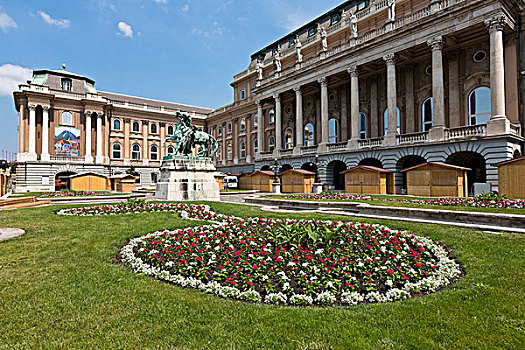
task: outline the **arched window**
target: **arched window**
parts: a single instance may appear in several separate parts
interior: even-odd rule
[[[388,107],[384,112],[384,134],[382,135],[387,135],[388,131]],[[397,133],[400,133],[400,110],[398,106],[397,109]]]
[[[150,148],[150,160],[155,161],[159,159],[158,150],[158,146],[156,145],[152,145]]]
[[[121,159],[122,157],[122,147],[120,143],[116,142],[112,144],[112,158],[115,159]]]
[[[222,149],[222,145],[219,145],[218,149],[217,158],[220,161],[222,161],[223,156]]]
[[[245,159],[246,157],[246,142],[244,141],[243,140],[240,144],[240,159]]]
[[[61,118],[61,125],[73,125],[73,117],[71,113],[67,111],[63,112],[62,111]]]
[[[256,154],[258,151],[258,139],[254,139],[253,142],[252,146],[253,148],[253,154]]]
[[[293,149],[294,146],[293,129],[290,127],[286,129],[284,133],[285,149]]]
[[[118,118],[113,120],[113,130],[118,131],[122,130],[121,129],[121,123],[120,118],[119,120]]]
[[[71,91],[72,89],[72,80],[70,79],[62,79],[61,81],[62,89],[66,91]]]
[[[422,105],[421,116],[422,123],[421,130],[425,132],[428,132],[433,126],[433,98],[431,97],[425,100]]]
[[[141,148],[139,144],[133,144],[132,147],[132,160],[140,160],[141,158]]]
[[[270,137],[269,135],[268,142],[268,151],[272,153],[275,148],[275,139],[273,135],[271,135]]]
[[[158,127],[156,123],[152,123],[150,126],[150,133],[153,134],[157,134],[158,132]]]
[[[359,123],[360,139],[366,139],[367,137],[367,118],[365,113],[360,112],[359,115]]]
[[[137,121],[133,121],[132,126],[132,131],[138,133],[140,132],[140,123]]]
[[[227,134],[231,134],[232,132],[232,123],[230,122],[228,122],[227,127]]]
[[[253,127],[256,128],[257,128],[258,124],[258,114],[255,114],[253,117]]]
[[[232,144],[228,144],[227,149],[227,160],[231,160],[232,158]]]
[[[246,120],[245,118],[241,118],[240,123],[240,130],[243,131],[246,129]]]
[[[312,123],[309,123],[305,125],[304,130],[304,141],[303,143],[305,147],[314,146],[314,127]]]
[[[167,135],[172,136],[174,133],[174,126],[172,125],[168,125],[167,130]]]
[[[469,95],[469,125],[475,125],[486,124],[490,120],[491,116],[491,90],[487,87],[480,87],[473,90]]]
[[[274,124],[275,122],[275,112],[272,108],[268,113],[268,124]]]
[[[333,118],[329,119],[329,143],[337,143],[338,141],[338,123],[337,119]]]
[[[167,149],[167,155],[170,156],[174,155],[175,151],[173,146],[168,146]]]
[[[222,125],[218,125],[217,128],[217,134],[218,136],[222,136]]]

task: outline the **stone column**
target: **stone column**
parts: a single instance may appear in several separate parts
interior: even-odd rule
[[[91,117],[92,113],[91,111],[86,111],[84,112],[85,116],[85,162],[88,163],[93,163],[94,159],[92,155],[92,121]]]
[[[102,119],[104,114],[102,113],[97,113],[97,120],[96,141],[96,164],[100,164],[104,163],[103,151],[102,146],[103,148],[103,141],[102,124],[103,120]]]
[[[263,107],[263,103],[261,100],[257,101],[256,100],[257,108],[257,119],[258,117],[257,130],[258,150],[254,156],[256,157],[254,158],[260,158],[260,153],[264,151],[264,126]]]
[[[36,111],[37,105],[33,104],[29,104],[31,105],[28,105],[29,111],[29,144],[27,160],[31,161],[35,161],[37,160],[36,149]]]
[[[294,87],[294,89],[296,96],[296,120],[295,124],[296,134],[296,140],[295,145],[294,154],[301,154],[301,148],[304,144],[304,132],[303,109],[303,100],[301,86]]]
[[[42,143],[41,160],[44,161],[50,161],[49,146],[49,111],[50,107],[48,106],[43,106],[42,133]]]
[[[432,85],[433,107],[433,126],[429,133],[429,141],[437,141],[445,139],[445,111],[444,88],[444,77],[442,51],[444,42],[442,36],[437,36],[427,42],[432,51]]]
[[[24,119],[25,111],[25,104],[21,103],[19,108],[20,108],[19,116],[18,131],[18,150],[19,158],[22,153],[25,153],[24,147],[25,131],[25,123]]]
[[[353,66],[348,69],[348,73],[350,74],[351,84],[351,138],[348,147],[355,149],[358,147],[359,131],[359,115],[360,111],[359,98],[359,75],[357,66]]]
[[[234,118],[233,117],[232,134],[233,132],[232,145],[232,157],[234,165],[239,163],[240,155],[239,151],[240,149],[239,141],[240,143],[239,136],[239,118],[238,117]]]
[[[273,96],[275,100],[275,144],[274,155],[278,155],[282,148],[282,136],[283,132],[282,127],[282,117],[281,98],[279,94],[276,94]]]
[[[251,130],[252,132],[252,119],[251,115],[250,115],[246,117],[246,158],[244,161],[249,164],[252,160],[253,155],[252,154],[252,143],[253,145],[252,135]]]
[[[329,142],[329,112],[328,89],[328,78],[325,77],[318,80],[321,86],[321,142],[319,145],[319,152],[323,152],[327,150],[327,145]]]
[[[378,99],[377,80],[377,76],[373,76],[370,81],[370,114],[368,119],[370,126],[370,135],[368,135],[368,138],[376,138],[380,136],[380,127],[381,123],[378,114]]]
[[[465,119],[461,116],[460,100],[459,77],[459,62],[457,54],[448,55],[448,64],[449,70],[448,75],[449,89],[448,96],[449,118],[449,128],[459,127],[465,124],[461,122]]]
[[[388,128],[387,135],[385,135],[385,145],[394,145],[398,134],[397,127],[397,90],[396,77],[395,54],[392,53],[384,56],[383,58],[386,63],[387,67],[387,97],[388,119]]]
[[[416,132],[417,128],[416,121],[417,117],[416,117],[414,105],[415,105],[414,96],[414,71],[413,66],[409,65],[406,69],[405,74],[405,81],[406,95],[405,99],[406,103],[405,123],[406,127],[406,133],[412,133]]]
[[[130,165],[131,163],[130,158],[131,160],[131,154],[130,156],[131,150],[130,135],[131,123],[131,119],[129,118],[125,118],[123,119],[124,127],[124,140],[123,149],[124,161],[124,165]]]
[[[348,101],[347,94],[348,96],[348,91],[345,86],[341,90],[341,104],[340,108],[341,112],[340,133],[340,137],[339,142],[347,142],[348,138],[348,121],[349,117],[348,112]]]
[[[502,13],[484,21],[490,34],[490,77],[491,99],[492,116],[488,126],[488,135],[510,133],[510,123],[506,117],[505,94],[505,78],[504,55],[503,30],[506,23],[506,18]]]
[[[149,122],[144,120],[142,122],[142,134],[143,139],[142,152],[142,161],[143,165],[148,165],[149,163],[149,149],[148,144],[149,126]]]
[[[160,122],[159,125],[159,132],[161,141],[158,147],[159,151],[158,153],[159,155],[159,161],[163,162],[162,161],[164,157],[167,153],[167,146],[163,147],[162,146],[163,142],[166,138],[166,134],[167,132],[166,127],[166,123],[164,122]]]

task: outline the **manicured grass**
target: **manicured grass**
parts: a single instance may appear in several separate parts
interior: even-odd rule
[[[106,217],[59,217],[53,214],[65,205],[40,208],[0,212],[0,227],[18,227],[27,230],[27,235],[0,244],[0,349],[56,348],[61,349],[246,349],[441,349],[494,348],[525,349],[525,273],[525,236],[514,234],[489,234],[472,230],[433,225],[385,222],[388,226],[410,230],[438,241],[453,249],[453,256],[466,268],[466,276],[454,286],[435,294],[396,303],[367,305],[345,308],[283,308],[230,301],[175,287],[132,272],[114,262],[119,248],[129,239],[157,230],[194,226],[196,222],[184,221],[169,213],[138,214]],[[268,216],[256,208],[238,205],[211,204],[215,211],[241,216]],[[270,215],[277,217],[312,217],[312,215]],[[329,218],[316,214],[315,218]]]
[[[309,199],[299,199],[287,198],[288,195],[268,195],[261,198],[268,198],[289,200],[302,201],[327,202],[343,202],[364,203],[376,206],[393,207],[400,207],[426,209],[440,210],[461,211],[480,212],[491,213],[497,213],[510,214],[525,215],[525,209],[495,208],[472,207],[464,206],[448,206],[428,205],[413,203],[409,203],[390,201],[360,200],[331,200]],[[414,199],[425,200],[432,199],[434,198],[420,197],[394,196],[369,196],[375,199]]]

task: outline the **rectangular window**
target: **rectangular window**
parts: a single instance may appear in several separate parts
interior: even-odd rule
[[[245,90],[241,90],[240,95],[240,99],[243,100],[244,100],[246,96],[245,95]]]

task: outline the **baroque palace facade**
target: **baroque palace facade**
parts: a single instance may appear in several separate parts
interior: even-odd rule
[[[210,109],[190,106],[100,91],[95,90],[95,81],[63,70],[42,70],[33,72],[33,80],[19,86],[19,90],[14,93],[15,105],[19,113],[19,146],[16,191],[54,191],[56,181],[64,180],[71,175],[89,172],[96,172],[110,176],[124,173],[133,167],[138,174],[137,179],[137,187],[153,187],[159,177],[161,161],[164,156],[174,153],[174,145],[169,142],[162,148],[162,142],[173,134],[177,119],[174,114],[178,111],[192,115],[194,125],[204,128],[206,115],[210,113]]]
[[[401,194],[406,185],[401,170],[425,162],[440,162],[469,167],[469,184],[488,181],[497,189],[497,170],[492,164],[521,155],[523,142],[522,49],[522,30],[523,2],[515,0],[355,0],[346,2],[252,55],[249,68],[233,77],[234,102],[211,113],[207,119],[208,130],[218,139],[221,151],[216,165],[224,171],[237,173],[273,169],[276,162],[281,169],[298,168],[317,171],[321,182],[339,189],[345,188],[340,172],[358,165],[372,165],[396,172],[396,191]]]
[[[520,0],[349,0],[254,54],[248,68],[233,78],[234,102],[216,110],[212,110],[97,91],[92,80],[64,71],[35,71],[33,80],[14,93],[16,106],[19,111],[19,159],[21,166],[17,171],[17,190],[52,190],[54,180],[64,175],[89,171],[101,172],[109,175],[123,172],[132,165],[141,173],[141,184],[145,187],[153,186],[159,173],[160,160],[171,149],[159,147],[162,140],[173,132],[175,111],[191,113],[195,124],[214,136],[219,144],[219,153],[215,160],[217,168],[228,173],[252,172],[256,170],[300,168],[317,172],[321,182],[339,189],[344,187],[341,172],[358,165],[371,165],[396,172],[396,193],[402,193],[406,182],[400,170],[426,162],[442,162],[471,168],[468,184],[489,182],[497,189],[497,170],[493,164],[521,155],[523,142],[523,52],[522,26],[525,4]]]

